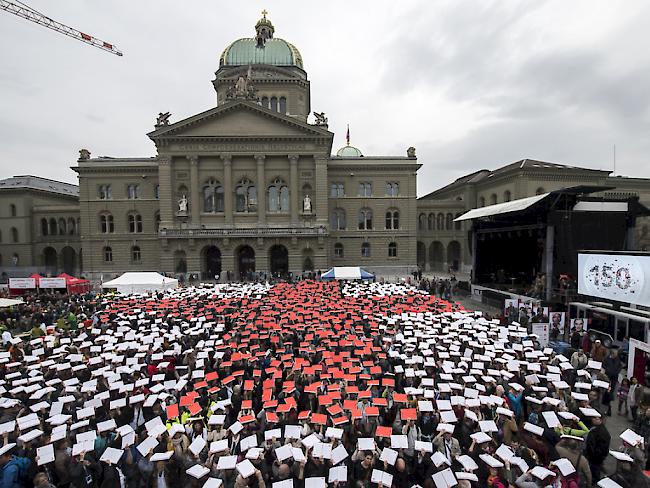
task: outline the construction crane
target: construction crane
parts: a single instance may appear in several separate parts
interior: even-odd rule
[[[123,53],[116,49],[116,47],[112,44],[94,37],[56,21],[48,17],[20,1],[14,2],[4,0],[0,0],[0,9],[4,10],[15,15],[80,41],[118,56],[123,56]]]

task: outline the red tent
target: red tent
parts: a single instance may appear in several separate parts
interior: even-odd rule
[[[77,278],[67,274],[68,273],[63,273],[59,275],[58,274],[58,278],[65,278],[66,282],[66,286],[68,293],[76,294],[81,293],[85,293],[91,290],[91,285],[89,281],[84,279]]]

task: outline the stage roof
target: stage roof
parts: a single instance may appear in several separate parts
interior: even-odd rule
[[[494,215],[502,214],[521,211],[528,208],[549,196],[552,193],[545,193],[539,195],[492,205],[471,210],[455,219],[455,221],[460,221],[469,220],[486,217]]]

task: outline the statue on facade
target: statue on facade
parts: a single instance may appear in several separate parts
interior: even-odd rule
[[[79,160],[89,160],[91,154],[89,150],[85,149],[81,149],[79,152]]]
[[[165,113],[159,113],[156,122],[155,126],[157,127],[161,126],[165,126],[169,125],[169,119],[171,115],[170,111]]]
[[[311,199],[309,195],[305,195],[304,199],[303,200],[303,212],[306,213],[310,213],[312,212],[312,208]]]
[[[328,124],[328,118],[326,117],[324,112],[319,113],[315,112],[314,111],[315,121],[315,125],[322,126],[327,126]]]
[[[257,94],[256,96],[257,89],[253,86],[252,79],[252,66],[249,65],[246,76],[240,75],[234,85],[229,87],[226,92],[226,97],[229,99],[238,98],[250,100],[257,100]]]
[[[179,212],[183,213],[187,212],[188,206],[188,201],[185,194],[183,194],[181,198],[178,202],[178,208]]]
[[[416,157],[416,148],[411,146],[407,150],[407,157],[412,158]]]

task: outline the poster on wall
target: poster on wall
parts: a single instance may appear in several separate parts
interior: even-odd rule
[[[550,339],[554,341],[563,339],[565,335],[565,324],[566,316],[565,312],[550,312]]]
[[[35,278],[9,278],[9,289],[32,289],[36,288],[36,282]]]
[[[588,323],[586,319],[582,318],[573,318],[575,319],[571,319],[570,330],[570,334],[573,334],[575,332],[581,333],[582,332],[586,332],[588,329]]]
[[[39,281],[39,288],[55,288],[57,289],[61,288],[66,289],[66,282],[65,278],[58,278],[41,278]]]
[[[580,294],[628,303],[650,306],[650,277],[650,261],[650,256],[625,254],[604,254],[578,253],[578,290]]]
[[[538,335],[538,341],[541,347],[545,347],[549,344],[550,328],[550,323],[532,323],[532,334]]]

